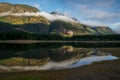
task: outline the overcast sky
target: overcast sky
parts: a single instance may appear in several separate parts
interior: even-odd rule
[[[53,11],[57,11],[63,13],[64,13],[73,17],[77,18],[81,23],[93,25],[100,25],[115,26],[111,28],[115,28],[119,25],[120,27],[120,0],[0,0],[0,2],[8,2],[16,4],[16,3],[19,4],[26,4],[31,5],[38,8],[42,11],[48,12],[49,13]]]

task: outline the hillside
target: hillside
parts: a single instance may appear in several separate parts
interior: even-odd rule
[[[73,20],[67,21],[63,20],[59,20],[59,18],[62,19],[62,18],[68,20],[69,18],[70,17],[67,17],[63,14],[55,12],[50,13],[52,14],[46,14],[53,17],[51,18],[55,17],[57,19],[56,17],[58,16],[59,17],[58,20],[55,20],[51,21],[44,17],[39,15],[35,16],[36,15],[30,16],[29,14],[29,16],[24,15],[21,16],[20,14],[18,15],[10,15],[0,16],[0,32],[4,32],[17,30],[25,32],[33,33],[44,34],[49,33],[54,34],[58,34],[66,36],[79,35],[101,35],[114,34],[114,32],[108,27],[94,27],[94,28],[90,26],[84,25],[79,22],[74,18],[70,18],[70,19],[74,19]],[[35,14],[37,14],[33,12],[38,12],[39,10],[33,7],[26,5],[16,4],[4,3],[0,3],[0,14],[5,13],[3,12],[18,13],[31,12]]]
[[[32,16],[4,16],[0,17],[0,22],[8,23],[13,24],[19,25],[23,24],[27,24],[38,23],[42,23],[49,24],[49,21],[43,17],[39,16],[40,17]]]
[[[37,8],[26,5],[20,4],[16,4],[4,3],[0,3],[0,13],[8,12],[17,13],[31,12],[38,12],[39,10]]]

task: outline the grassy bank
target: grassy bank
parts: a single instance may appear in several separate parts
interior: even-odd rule
[[[120,80],[120,75],[119,77],[120,71],[120,60],[116,60],[114,61],[106,61],[98,63],[95,63],[89,66],[85,66],[74,69],[59,70],[53,71],[36,71],[22,72],[18,72],[4,73],[0,73],[0,79],[3,80]]]

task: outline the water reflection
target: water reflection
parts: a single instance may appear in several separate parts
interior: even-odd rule
[[[42,70],[55,69],[72,68],[81,66],[90,64],[94,62],[104,61],[107,60],[111,60],[118,59],[118,58],[114,56],[110,53],[102,51],[98,48],[81,48],[70,46],[66,46],[52,47],[50,48],[46,47],[36,47],[30,46],[29,49],[27,45],[24,45],[24,47],[20,47],[15,49],[15,47],[13,46],[7,47],[7,50],[6,47],[1,47],[0,50],[0,70],[5,70],[9,71],[18,70]],[[17,44],[16,45],[17,47]]]

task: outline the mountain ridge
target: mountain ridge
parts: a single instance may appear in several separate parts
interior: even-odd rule
[[[114,34],[114,33],[111,28],[107,27],[101,27],[103,26],[95,27],[93,29],[93,27],[86,25],[84,25],[77,21],[76,23],[76,18],[74,21],[74,18],[69,18],[66,19],[66,18],[66,16],[60,13],[52,12],[54,13],[49,14],[49,16],[44,17],[39,15],[38,16],[21,16],[23,15],[19,16],[10,15],[4,16],[0,16],[0,30],[1,28],[0,32],[10,31],[15,30],[19,30],[28,32],[33,33],[44,34],[48,33],[53,34],[58,34],[66,36],[81,35],[101,35]],[[6,5],[12,6],[12,8],[17,6],[16,10],[11,11],[11,13],[21,13],[30,12],[35,13],[40,11],[37,8],[26,5],[18,4],[2,3],[0,3],[0,7],[4,7],[3,4],[4,6],[5,4],[5,8],[0,9],[0,14],[3,11],[10,12],[8,11],[10,10],[6,11],[7,10]],[[51,21],[46,18],[47,17],[51,16],[52,15],[54,15],[55,14],[55,16],[53,16],[51,18],[55,17],[55,20]],[[11,24],[10,30],[9,31],[8,24],[5,24],[7,23]],[[67,21],[65,20],[69,20],[68,19],[72,19],[69,21]],[[11,6],[9,9],[11,10]],[[61,16],[56,16],[57,15],[59,15]],[[27,15],[27,13],[25,14]],[[46,15],[48,15],[47,13]],[[6,26],[6,30],[5,28]],[[60,18],[57,18],[58,17]],[[62,19],[63,17],[63,20]],[[73,19],[73,22],[72,20]]]

